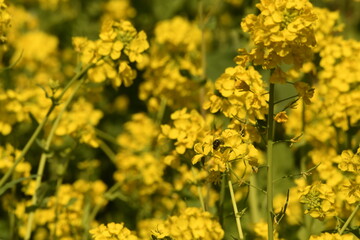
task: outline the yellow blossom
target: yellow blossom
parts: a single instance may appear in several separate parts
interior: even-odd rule
[[[102,224],[96,228],[94,228],[89,231],[92,236],[93,240],[115,240],[119,239],[128,240],[137,240],[138,238],[133,234],[131,232],[128,228],[124,227],[124,223],[117,223],[111,222],[106,225]]]
[[[265,69],[274,68],[282,62],[289,64],[294,64],[301,67],[302,62],[311,57],[311,49],[315,44],[315,37],[312,25],[316,20],[316,16],[313,10],[312,4],[306,0],[300,0],[283,1],[279,0],[271,1],[262,0],[259,4],[256,5],[260,12],[258,16],[251,14],[244,19],[241,24],[243,30],[250,33],[255,46],[248,55],[255,65],[262,65]]]
[[[311,235],[309,240],[355,240],[356,238],[351,234],[344,234],[340,235],[339,233],[323,233],[317,236]]]
[[[360,148],[358,148],[356,153],[355,154],[350,150],[344,150],[341,154],[341,159],[338,166],[340,170],[345,171],[353,172],[355,173],[359,173],[360,171]]]
[[[301,190],[300,195],[300,202],[305,204],[305,214],[309,214],[311,217],[316,218],[322,220],[328,217],[331,217],[336,215],[334,203],[335,203],[335,195],[333,191],[329,186],[325,184],[321,184],[320,182],[316,182],[309,186],[307,186]]]
[[[280,112],[277,114],[276,115],[274,118],[275,121],[279,123],[282,123],[287,122],[288,118],[288,117],[285,111],[281,111],[283,112]]]
[[[212,218],[210,212],[204,212],[197,208],[186,208],[184,212],[178,216],[170,216],[164,223],[159,225],[156,230],[154,229],[152,234],[156,237],[160,238],[169,237],[176,239],[189,240],[197,239],[202,240],[215,240],[222,239],[224,235],[224,232],[219,223]]]

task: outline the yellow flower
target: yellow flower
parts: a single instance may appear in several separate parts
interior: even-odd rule
[[[186,108],[176,111],[172,115],[171,113],[171,118],[173,121],[174,128],[169,125],[162,125],[161,127],[163,136],[167,137],[167,138],[176,140],[175,144],[176,150],[179,154],[184,154],[187,149],[192,149],[197,139],[199,134],[203,131],[205,126],[205,122],[203,118],[196,110],[191,110],[189,114]]]
[[[336,215],[334,203],[335,203],[335,195],[333,191],[329,186],[325,184],[321,184],[320,182],[316,182],[311,185],[306,187],[301,191],[300,196],[300,202],[305,204],[305,214],[308,214],[314,218],[318,218],[318,219],[322,220],[327,217],[331,217]]]
[[[274,118],[275,121],[279,123],[282,123],[287,122],[288,118],[288,117],[285,111],[281,111],[283,112],[280,112],[277,114],[276,115]]]
[[[209,94],[209,100],[202,105],[206,109],[210,108],[212,113],[219,109],[227,118],[247,119],[251,123],[255,124],[257,119],[265,119],[265,115],[267,112],[267,91],[265,90],[264,83],[261,78],[261,75],[252,67],[245,68],[240,66],[237,66],[233,68],[227,68],[223,74],[216,80],[215,85],[216,90],[218,90],[221,95],[221,97],[214,94]]]
[[[132,62],[136,62],[141,63],[143,60],[143,54],[142,54],[145,50],[149,48],[149,44],[147,40],[147,37],[144,31],[140,31],[136,36],[135,38],[131,40],[131,41],[126,47],[124,51],[128,56],[131,63]]]
[[[79,138],[80,143],[86,143],[95,148],[99,146],[99,142],[96,136],[94,128],[98,123],[103,116],[103,113],[99,110],[94,109],[92,105],[84,99],[80,98],[77,102],[74,103],[72,107],[70,112],[65,112],[55,132],[56,136],[62,136],[71,135],[72,137]]]
[[[164,223],[159,225],[157,229],[153,231],[153,236],[160,238],[170,237],[174,239],[191,240],[195,239],[202,240],[218,240],[223,238],[224,232],[219,223],[212,218],[210,212],[205,212],[197,208],[187,208],[178,216],[172,216],[167,219]]]
[[[96,228],[92,229],[89,231],[92,236],[93,240],[116,240],[120,239],[125,240],[135,240],[139,239],[135,236],[137,235],[132,234],[130,230],[125,227],[124,228],[124,223],[117,223],[111,222],[106,225],[102,224]]]
[[[312,25],[316,20],[316,15],[314,14],[312,4],[307,0],[294,0],[286,1],[278,0],[272,1],[262,0],[257,6],[261,13],[257,16],[250,14],[241,23],[242,28],[245,32],[249,32],[254,43],[255,47],[248,55],[255,65],[262,65],[265,69],[274,68],[282,62],[289,64],[294,64],[300,67],[303,62],[311,57],[311,49],[315,44],[315,37]]]
[[[114,86],[117,87],[121,86],[122,82],[126,88],[131,85],[132,85],[133,81],[136,77],[137,74],[136,71],[129,66],[128,62],[124,61],[121,61],[119,66],[118,71],[119,76],[113,83]]]
[[[355,240],[357,239],[354,235],[350,234],[344,234],[340,235],[339,233],[323,233],[317,236],[311,235],[309,240]]]
[[[115,20],[121,20],[134,17],[136,15],[136,11],[132,6],[131,8],[130,1],[128,0],[110,0],[104,5],[104,9],[107,15],[109,15],[109,17]]]
[[[346,196],[346,200],[349,204],[353,204],[360,201],[360,176],[355,176],[355,179],[353,180],[349,179],[345,179],[341,187],[341,192]]]
[[[341,154],[341,159],[338,166],[340,170],[345,171],[353,172],[356,173],[360,173],[360,148],[358,148],[356,153],[355,154],[350,150],[344,150]]]
[[[297,82],[295,83],[294,84],[295,88],[300,96],[301,96],[305,104],[311,104],[311,100],[309,100],[313,97],[314,93],[314,88],[311,88],[308,83],[302,82]]]

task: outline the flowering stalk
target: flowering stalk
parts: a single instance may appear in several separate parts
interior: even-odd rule
[[[41,184],[42,178],[45,168],[46,161],[48,156],[49,155],[45,152],[49,150],[49,149],[56,130],[62,116],[68,106],[84,81],[84,79],[80,80],[82,81],[79,81],[70,97],[67,99],[61,111],[55,120],[48,137],[44,147],[44,151],[41,156],[36,179],[35,190],[31,201],[33,206],[36,205],[37,199],[37,191],[39,188]],[[26,240],[30,239],[31,235],[31,228],[33,223],[34,217],[34,211],[30,212],[27,224],[26,234],[25,238]]]
[[[267,212],[268,234],[268,240],[273,240],[273,149],[274,127],[274,117],[273,119],[274,111],[274,93],[275,85],[272,83],[270,83],[269,94],[269,106],[268,115],[267,138]]]

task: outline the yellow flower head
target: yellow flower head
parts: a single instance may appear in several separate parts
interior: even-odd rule
[[[191,240],[195,239],[202,240],[218,240],[223,238],[224,234],[223,230],[218,222],[214,220],[209,212],[205,212],[197,208],[186,208],[184,212],[178,216],[172,216],[167,219],[164,223],[159,225],[157,229],[153,231],[153,235],[161,239],[166,237],[170,237],[174,239]]]
[[[341,155],[341,159],[339,165],[338,164],[339,169],[343,171],[347,171],[359,174],[360,172],[360,149],[359,147],[357,151],[355,154],[350,150],[344,150]]]
[[[262,65],[265,69],[273,68],[282,62],[289,64],[294,64],[300,67],[303,62],[311,56],[311,47],[315,46],[315,37],[312,25],[317,19],[313,11],[312,4],[307,0],[291,0],[287,1],[279,0],[262,0],[256,7],[261,11],[258,16],[251,14],[246,17],[241,23],[242,29],[250,34],[255,46],[249,54],[255,65]]]
[[[113,223],[109,223],[106,225],[102,224],[96,228],[92,229],[89,231],[92,236],[93,240],[116,240],[120,239],[125,240],[137,240],[138,238],[133,234],[131,232],[128,228],[124,227],[124,223],[117,223],[111,222]]]
[[[336,215],[335,208],[335,194],[332,189],[332,188],[325,184],[321,184],[320,182],[316,182],[311,185],[306,187],[301,191],[300,196],[300,202],[305,204],[306,209],[305,210],[305,214],[308,214],[314,218],[318,218],[318,219],[322,220],[327,217],[331,217]]]

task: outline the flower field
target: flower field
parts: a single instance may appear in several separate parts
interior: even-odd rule
[[[360,2],[356,0],[132,0],[0,0],[0,240],[224,240],[360,240]]]

